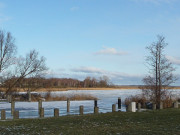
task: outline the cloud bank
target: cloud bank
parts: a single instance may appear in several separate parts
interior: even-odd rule
[[[142,74],[129,74],[115,71],[111,71],[105,70],[99,68],[93,67],[75,67],[77,68],[63,69],[64,70],[60,69],[59,71],[57,70],[47,72],[47,77],[62,78],[72,78],[80,80],[83,80],[87,77],[94,77],[98,79],[103,76],[107,76],[109,78],[110,82],[116,85],[139,85],[143,84],[142,81],[142,79],[146,76]],[[175,84],[175,85],[179,85],[180,79],[180,75],[175,74],[175,77],[176,75],[178,79]]]

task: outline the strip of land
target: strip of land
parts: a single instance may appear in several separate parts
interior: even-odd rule
[[[89,88],[85,87],[75,87],[59,88],[41,88],[33,90],[33,91],[38,92],[46,92],[61,91],[76,90],[123,90],[136,89],[134,90],[139,89],[141,89],[141,86],[137,85],[132,85],[134,86],[128,85],[124,85],[126,86],[122,86],[108,87],[87,87]],[[18,92],[27,92],[27,88],[23,89],[24,88],[18,88]],[[169,87],[169,89],[174,89],[178,90],[179,89],[180,91],[180,86],[171,86],[173,87]],[[1,89],[2,91],[6,91],[6,89],[2,88]]]
[[[180,130],[180,109],[166,109],[162,110],[143,112],[138,112],[134,113],[128,112],[118,112],[102,114],[94,115],[95,114],[80,116],[61,116],[57,118],[32,119],[24,119],[4,121],[0,121],[0,130],[2,135],[27,134],[29,135],[34,134],[42,134],[61,135],[59,134],[66,135],[95,135],[118,134],[122,134],[131,135],[129,134],[138,135],[166,135],[168,134],[173,135],[178,135]]]

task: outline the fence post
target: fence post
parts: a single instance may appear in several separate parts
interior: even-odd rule
[[[163,109],[163,102],[160,102],[160,109]]]
[[[15,101],[11,101],[11,115],[14,115],[15,107]]]
[[[31,91],[29,90],[27,91],[28,95],[28,101],[31,102]]]
[[[174,108],[179,108],[178,101],[177,101],[175,102],[174,102],[173,106],[174,104]]]
[[[127,110],[127,112],[136,112],[136,102],[132,102],[128,105]]]
[[[97,100],[94,100],[94,107],[97,107]]]
[[[131,107],[132,112],[136,112],[136,102],[131,102],[131,103],[132,109]]]
[[[116,104],[113,104],[112,107],[112,112],[116,112]]]
[[[131,110],[131,104],[132,103],[128,104],[126,108],[126,112],[130,112]]]
[[[138,111],[142,110],[141,109],[141,103],[138,103]]]
[[[121,109],[121,98],[119,96],[118,101],[118,109]]]
[[[40,108],[40,118],[43,118],[44,116],[44,108]]]
[[[38,103],[38,108],[39,114],[40,116],[40,111],[42,107],[42,100],[39,100]]]
[[[1,110],[1,120],[5,120],[6,118],[6,112],[3,108],[3,110]]]
[[[19,111],[15,110],[13,115],[13,119],[19,119]]]
[[[81,106],[80,105],[79,110],[80,115],[83,115],[84,107],[85,106]]]
[[[70,112],[70,101],[71,100],[67,99],[67,112]]]
[[[59,117],[59,110],[60,109],[56,108],[54,110],[54,117]]]
[[[98,114],[99,112],[99,107],[94,107],[94,114]]]
[[[8,94],[7,97],[8,102],[11,103],[12,101],[12,95]]]
[[[153,108],[151,109],[156,110],[156,105],[157,104],[153,103]]]

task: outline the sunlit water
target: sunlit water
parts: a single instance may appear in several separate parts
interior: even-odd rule
[[[70,91],[65,91],[53,92],[50,94],[55,95],[63,95],[82,94],[89,94],[93,96],[98,98],[98,102],[99,112],[102,113],[111,112],[112,110],[112,104],[117,104],[118,98],[119,97],[121,97],[122,101],[122,107],[121,111],[125,111],[125,106],[123,103],[124,99],[132,95],[136,95],[141,93],[141,90],[75,90],[68,90]],[[45,114],[45,117],[53,117],[54,113],[54,108],[59,108],[60,112],[60,116],[67,115],[72,115],[79,114],[79,106],[82,105],[84,106],[84,114],[93,113],[94,109],[94,101],[90,100],[86,101],[71,101],[70,104],[70,111],[71,112],[67,113],[67,102],[65,101],[57,101],[47,102],[43,102],[43,106]],[[38,116],[38,102],[16,102],[15,105],[15,109],[18,110],[19,110],[19,114],[20,118],[37,118]],[[6,102],[0,102],[0,110],[5,109],[6,111],[6,117],[8,118],[12,118],[11,113],[11,104]],[[180,95],[180,90],[174,90],[173,93],[174,94],[178,96]]]

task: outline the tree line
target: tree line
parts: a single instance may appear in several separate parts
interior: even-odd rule
[[[68,78],[47,78],[35,77],[23,78],[18,84],[17,82],[15,86],[14,84],[14,90],[12,91],[18,91],[19,87],[21,89],[29,90],[33,91],[38,89],[41,88],[65,88],[69,87],[86,88],[103,87],[108,87],[110,86],[108,77],[104,76],[97,79],[93,77],[87,77],[82,81],[76,79]],[[7,89],[11,84],[12,83],[16,80],[18,79],[16,78],[12,78],[10,79],[5,81],[1,87],[1,88],[5,88]]]

